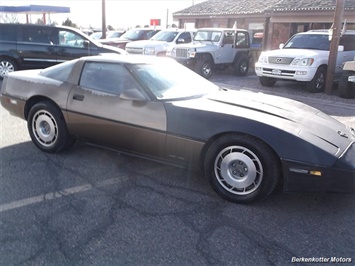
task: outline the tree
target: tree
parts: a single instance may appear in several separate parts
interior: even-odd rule
[[[0,22],[7,23],[19,23],[19,20],[16,14],[12,13],[6,13],[2,15],[1,16]]]
[[[67,26],[75,28],[78,28],[76,24],[72,22],[68,17],[62,24],[63,26]]]

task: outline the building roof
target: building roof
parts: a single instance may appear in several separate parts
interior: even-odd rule
[[[335,0],[209,0],[176,12],[172,15],[177,16],[187,16],[210,15],[237,15],[260,14],[264,14],[289,11],[297,12],[326,10],[335,10],[336,2]],[[355,10],[355,0],[345,0],[345,10]]]

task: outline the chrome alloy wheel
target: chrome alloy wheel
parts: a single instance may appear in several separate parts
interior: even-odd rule
[[[204,76],[210,76],[211,72],[212,72],[212,68],[210,63],[204,63],[202,66],[202,71]]]
[[[38,110],[33,117],[32,123],[32,127],[33,133],[36,139],[39,143],[45,147],[49,147],[53,145],[56,141],[58,138],[58,128],[57,123],[52,114],[44,110]]]
[[[3,77],[7,74],[11,72],[14,72],[15,70],[15,68],[11,62],[5,60],[1,60],[3,61],[0,61],[0,76]]]
[[[230,146],[223,149],[216,158],[214,165],[215,176],[224,189],[236,195],[246,195],[252,193],[259,187],[262,182],[263,176],[263,169],[262,164],[258,157],[250,150],[241,146]]]

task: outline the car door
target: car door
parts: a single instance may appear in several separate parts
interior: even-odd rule
[[[50,66],[56,64],[57,60],[57,56],[56,45],[55,46],[53,27],[42,27],[37,25],[29,26],[26,25],[22,27],[18,27],[18,29],[23,31],[20,33],[20,37],[17,44],[17,49],[18,53],[21,57],[22,61],[22,68],[42,68]]]
[[[219,64],[222,63],[231,63],[234,58],[233,53],[235,49],[234,48],[234,43],[233,45],[235,32],[233,31],[225,31],[221,34],[224,34],[220,37],[223,38],[222,42],[218,50],[217,49],[218,56],[215,61]]]
[[[86,62],[83,68],[82,74],[78,85],[73,87],[68,99],[67,107],[68,111],[68,127],[71,133],[93,143],[120,149],[139,154],[157,157],[163,157],[166,138],[166,132],[167,122],[165,109],[162,103],[148,100],[147,95],[145,100],[121,99],[120,94],[129,90],[138,90],[144,95],[143,90],[133,77],[128,71],[124,65],[115,63]]]

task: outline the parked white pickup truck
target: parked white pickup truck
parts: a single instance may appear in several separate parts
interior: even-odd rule
[[[148,40],[143,40],[131,42],[127,44],[125,50],[130,54],[138,54],[160,56],[165,56],[168,49],[178,44],[189,43],[192,41],[195,31],[193,30],[176,29],[172,28],[174,29],[169,29],[163,30],[158,33]]]

